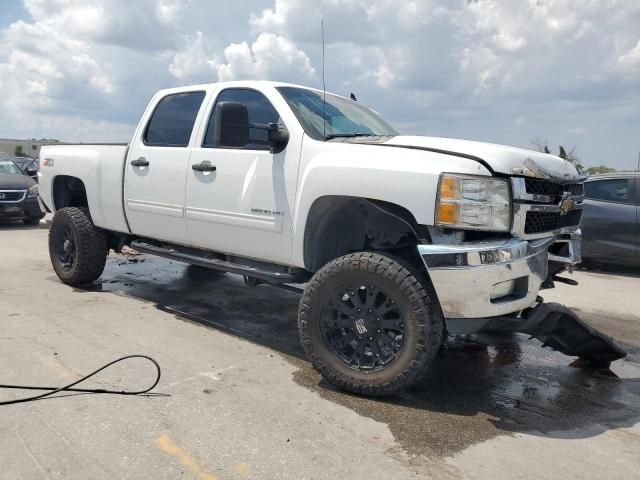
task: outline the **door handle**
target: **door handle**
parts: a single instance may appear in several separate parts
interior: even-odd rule
[[[140,158],[133,160],[129,163],[133,166],[138,167],[145,167],[149,166],[149,161],[144,157],[140,157]]]
[[[202,172],[212,172],[216,171],[216,166],[212,165],[210,161],[202,161],[201,163],[192,165],[192,169],[195,171]]]

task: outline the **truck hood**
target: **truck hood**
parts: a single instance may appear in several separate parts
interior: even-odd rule
[[[556,156],[519,148],[482,142],[436,137],[414,136],[396,136],[385,142],[385,145],[416,149],[421,149],[455,155],[476,160],[484,164],[494,172],[511,175],[518,175],[549,179],[562,182],[575,181],[581,177],[573,164]]]

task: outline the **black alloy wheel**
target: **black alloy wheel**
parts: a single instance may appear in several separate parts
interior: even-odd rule
[[[76,242],[75,237],[71,228],[69,225],[64,225],[59,229],[57,229],[55,233],[52,234],[52,245],[61,268],[68,271],[72,269],[75,262],[76,250]]]
[[[321,329],[323,338],[327,347],[335,357],[345,365],[356,370],[380,370],[391,364],[398,356],[404,343],[405,327],[403,315],[392,295],[379,285],[351,283],[336,288],[326,303],[321,314]]]

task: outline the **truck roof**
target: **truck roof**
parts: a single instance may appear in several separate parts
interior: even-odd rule
[[[290,87],[300,88],[318,92],[322,92],[321,89],[295,84],[283,82],[260,80],[241,80],[237,81],[213,82],[204,84],[188,85],[163,89],[157,92],[159,93],[166,94],[177,93],[185,91],[191,91],[199,88],[203,89],[214,86],[218,86],[224,88],[238,88],[243,87],[259,89],[263,88]],[[326,92],[332,95],[344,97],[330,92]]]
[[[617,172],[611,172],[602,174],[598,174],[590,175],[585,181],[591,181],[609,179],[632,178],[636,177],[640,177],[640,172],[628,171],[621,171]]]

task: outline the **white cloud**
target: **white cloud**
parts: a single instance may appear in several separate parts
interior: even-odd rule
[[[25,6],[36,23],[42,23],[50,25],[69,36],[81,40],[114,45],[120,45],[128,48],[155,51],[174,47],[174,36],[181,9],[187,4],[187,0],[92,0],[88,2],[84,0],[25,0]]]
[[[189,35],[185,36],[182,42],[182,48],[175,53],[172,61],[168,68],[169,72],[176,78],[182,81],[190,81],[196,83],[203,83],[216,81],[216,52],[213,44],[201,31],[197,31],[193,36]]]
[[[273,80],[306,83],[316,81],[316,73],[307,54],[282,36],[271,33],[261,33],[254,42],[231,43],[219,55],[212,41],[199,31],[193,36],[187,36],[183,41],[183,48],[174,54],[172,62],[169,66],[169,72],[177,79],[194,83],[238,80],[242,79]]]
[[[0,27],[0,131],[0,136],[52,136],[46,132],[55,128],[58,136],[78,138],[91,132],[77,128],[82,119],[108,136],[129,130],[154,90],[173,85],[235,79],[274,79],[320,86],[320,21],[325,20],[327,87],[345,95],[352,92],[408,132],[477,138],[524,145],[534,136],[577,135],[575,117],[589,134],[580,136],[587,154],[604,153],[610,138],[622,155],[638,148],[629,126],[640,123],[640,37],[637,29],[640,7],[638,0],[455,0],[238,0],[217,12],[209,0],[23,0],[30,19]],[[19,116],[24,123],[12,121]]]
[[[225,62],[216,66],[219,81],[225,81],[243,79],[261,79],[298,81],[303,83],[315,80],[316,74],[307,55],[284,37],[270,33],[263,33],[258,36],[257,40],[250,45],[246,42],[230,45],[224,49]]]
[[[640,74],[640,39],[635,47],[624,53],[618,58],[618,61],[622,67],[626,69],[631,72],[635,72],[636,75]]]

